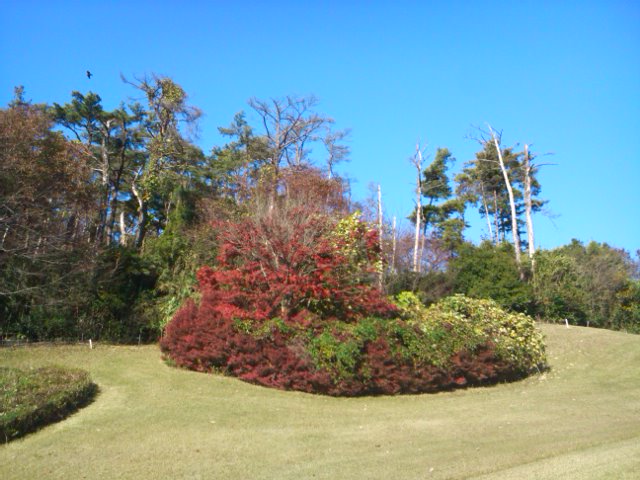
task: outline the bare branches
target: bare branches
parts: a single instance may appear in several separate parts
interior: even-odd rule
[[[350,153],[350,147],[340,143],[345,141],[350,134],[351,130],[349,129],[334,131],[331,130],[329,126],[325,126],[325,134],[322,141],[327,151],[327,167],[329,178],[332,178],[334,173],[333,168],[336,163],[347,160]]]
[[[324,144],[329,152],[331,166],[341,159],[345,158],[348,152],[347,148],[338,144],[347,137],[348,131],[332,132],[330,127],[334,123],[333,119],[319,114],[314,111],[319,101],[314,96],[300,97],[287,96],[280,99],[261,100],[254,98],[249,99],[249,105],[260,117],[272,155],[271,164],[276,173],[284,163],[290,166],[299,166],[309,163],[309,144],[318,141]]]
[[[273,209],[280,179],[281,169],[285,166],[300,168],[311,164],[310,156],[312,144],[319,143],[325,146],[329,154],[328,163],[330,177],[333,173],[333,166],[336,162],[345,158],[348,153],[348,149],[338,143],[346,137],[347,132],[332,132],[333,119],[317,113],[313,109],[319,104],[315,96],[300,97],[287,96],[283,98],[273,98],[269,100],[249,99],[249,105],[258,115],[264,128],[265,137],[270,156],[267,160],[269,169],[265,171],[268,179],[269,189],[269,211]]]

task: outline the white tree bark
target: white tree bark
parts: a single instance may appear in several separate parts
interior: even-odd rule
[[[391,267],[391,271],[394,275],[396,272],[396,252],[397,248],[396,231],[396,218],[394,215],[392,225],[392,250]]]
[[[489,126],[491,137],[497,151],[500,167],[504,178],[508,193],[511,215],[512,230],[515,254],[515,259],[519,268],[521,264],[521,258],[520,243],[518,233],[517,216],[513,191],[506,167],[502,155],[500,144],[498,137],[490,126]]]
[[[495,235],[496,239],[494,244],[497,244],[505,240],[505,235],[504,228],[500,229],[499,214],[500,211],[498,207],[497,193],[494,188],[493,193],[494,214],[493,215],[496,234]]]
[[[125,219],[125,212],[121,210],[119,219],[120,237],[119,242],[121,246],[126,246],[127,242],[126,226]]]
[[[382,204],[381,187],[378,183],[377,193],[378,201],[378,226],[379,244],[380,252],[379,256],[378,275],[378,288],[382,290],[384,277],[383,279],[384,272],[383,269],[383,215]]]
[[[528,240],[528,250],[532,271],[534,270],[535,266],[534,256],[535,254],[534,229],[532,217],[531,179],[532,166],[531,165],[530,156],[527,143],[524,146],[524,162],[523,166],[524,170],[524,195],[525,211]]]
[[[494,237],[491,222],[490,214],[486,200],[486,198],[484,190],[484,186],[481,182],[481,193],[483,206],[485,213],[488,229],[490,238],[491,238],[492,243],[497,244],[497,238],[495,240]],[[497,237],[497,232],[496,231],[496,235]]]
[[[421,188],[421,174],[422,154],[419,143],[416,146],[416,152],[413,163],[417,170],[416,189],[416,210],[415,233],[413,259],[413,272],[416,273],[420,272],[419,265],[418,256],[420,244],[421,223],[422,217],[422,206],[421,199],[422,195]]]
[[[137,183],[138,176],[137,174],[131,185],[131,189],[138,203],[138,220],[137,231],[135,239],[135,245],[137,248],[141,247],[146,233],[147,212],[146,205],[142,192],[137,188]]]

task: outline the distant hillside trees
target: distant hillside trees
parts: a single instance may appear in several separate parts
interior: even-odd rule
[[[0,111],[0,335],[33,339],[88,338],[131,342],[157,339],[180,305],[202,294],[195,287],[197,270],[204,265],[215,268],[223,257],[220,247],[228,239],[210,226],[233,230],[253,219],[255,229],[245,243],[262,239],[256,247],[274,249],[301,243],[311,253],[318,238],[298,222],[317,222],[320,214],[352,218],[358,204],[351,197],[348,183],[335,168],[349,157],[348,130],[339,130],[331,117],[319,112],[317,98],[292,96],[249,100],[247,113],[238,112],[227,126],[218,129],[227,142],[205,153],[194,142],[201,111],[190,103],[186,91],[170,77],[152,75],[126,82],[143,98],[107,109],[98,93],[73,91],[67,103],[33,104],[19,87],[12,102]],[[505,308],[532,313],[543,319],[568,319],[574,323],[639,331],[638,263],[626,253],[603,244],[573,244],[550,251],[534,252],[532,214],[541,209],[539,167],[532,152],[503,146],[495,131],[452,180],[454,158],[447,148],[439,148],[430,162],[416,151],[415,190],[406,197],[417,202],[409,215],[416,223],[411,231],[384,220],[381,202],[359,218],[376,225],[381,256],[375,260],[376,289],[390,295],[408,289],[429,304],[453,293],[492,298]],[[464,237],[466,207],[476,208],[486,221],[489,242],[472,246]],[[513,254],[515,242],[530,250],[519,266]]]

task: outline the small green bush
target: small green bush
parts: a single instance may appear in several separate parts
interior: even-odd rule
[[[98,390],[97,386],[92,382],[87,372],[77,369],[69,369],[57,367],[47,367],[31,370],[23,370],[1,367],[0,372],[0,441],[8,442],[34,431],[46,425],[63,419],[70,414],[91,402]]]
[[[465,351],[472,354],[480,348],[490,345],[499,359],[508,363],[514,368],[524,374],[537,369],[545,369],[546,361],[543,335],[536,329],[535,322],[531,317],[521,313],[510,313],[504,310],[494,300],[468,298],[463,295],[455,295],[444,299],[426,308],[415,295],[409,292],[403,292],[396,297],[397,304],[407,322],[418,327],[424,334],[421,347],[434,365],[443,365],[447,360],[460,351]]]

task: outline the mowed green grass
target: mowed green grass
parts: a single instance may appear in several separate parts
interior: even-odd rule
[[[445,478],[522,479],[640,479],[640,336],[585,328],[544,325],[551,371],[516,383],[446,393],[396,397],[332,398],[260,388],[229,378],[174,369],[163,364],[157,346],[130,347],[101,345],[90,351],[86,346],[0,349],[0,365],[27,367],[51,364],[86,368],[101,389],[96,401],[64,421],[0,447],[0,478],[5,479],[368,479],[440,479]]]

